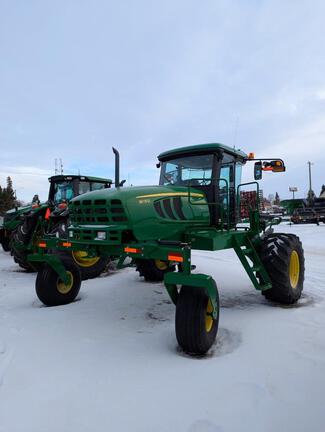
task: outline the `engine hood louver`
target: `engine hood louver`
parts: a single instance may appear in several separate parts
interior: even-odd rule
[[[166,219],[177,220],[186,220],[185,216],[182,209],[182,202],[180,197],[167,198],[161,199],[154,202],[154,206],[155,210],[159,217]]]

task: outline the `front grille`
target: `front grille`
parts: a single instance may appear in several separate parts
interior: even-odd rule
[[[72,224],[100,224],[98,225],[122,222],[126,222],[127,218],[121,201],[117,199],[108,200],[102,199],[97,199],[93,200],[87,199],[79,199],[70,203],[69,208],[69,215]]]

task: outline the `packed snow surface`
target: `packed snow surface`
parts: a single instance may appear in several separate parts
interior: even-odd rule
[[[216,344],[205,358],[188,357],[177,346],[174,330],[174,308],[162,284],[145,283],[132,268],[118,271],[84,283],[77,301],[67,306],[48,308],[41,304],[34,292],[35,275],[19,270],[8,253],[0,252],[0,432],[39,432],[176,431],[180,432],[265,431],[324,432],[325,426],[325,225],[290,226],[283,223],[276,231],[297,233],[303,242],[306,260],[306,280],[302,299],[294,307],[282,307],[269,303],[253,287],[233,251],[213,252],[194,252],[193,260],[198,272],[211,274],[217,282],[221,297],[220,326]]]

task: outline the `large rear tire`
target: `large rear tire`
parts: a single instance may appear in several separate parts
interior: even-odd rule
[[[11,243],[11,254],[14,260],[20,267],[28,272],[36,272],[39,267],[36,263],[32,264],[27,260],[28,253],[26,249],[26,243],[28,242],[27,237],[23,229],[23,225],[19,225],[14,232],[12,237],[13,239]],[[17,246],[21,246],[21,248],[17,248]]]
[[[300,239],[295,234],[285,234],[280,233],[270,235],[265,237],[261,246],[260,253],[260,258],[268,273],[272,283],[272,288],[262,292],[267,299],[280,303],[288,305],[292,304],[298,301],[301,296],[303,289],[305,267],[304,264],[304,253]]]
[[[168,261],[157,260],[151,259],[136,259],[136,269],[139,273],[140,276],[144,277],[145,280],[149,282],[160,282],[164,280],[165,273],[175,271],[175,265],[171,265]]]
[[[79,292],[81,284],[81,278],[79,269],[72,259],[67,257],[62,257],[62,262],[66,270],[70,277],[70,281],[67,285],[60,279],[58,274],[53,269],[50,265],[46,264],[38,271],[36,282],[36,293],[40,301],[47,306],[53,306],[64,305],[72,302],[77,296]]]
[[[12,252],[13,258],[16,264],[18,264],[20,268],[21,268],[27,272],[29,273],[36,272],[37,270],[37,268],[30,264],[27,259],[27,253],[24,251],[17,251],[15,248]]]
[[[202,355],[207,353],[215,341],[218,329],[219,317],[219,296],[217,291],[216,303],[218,308],[216,320],[212,315],[212,307],[211,302],[204,289],[198,287],[182,286],[177,303],[176,308],[175,323],[176,337],[179,345],[184,351],[191,354]]]

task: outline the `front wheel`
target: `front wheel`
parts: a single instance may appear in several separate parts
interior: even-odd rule
[[[64,305],[72,302],[77,296],[79,292],[81,284],[81,278],[79,269],[70,258],[62,258],[62,262],[69,277],[69,282],[66,284],[61,280],[59,276],[50,265],[46,264],[39,270],[36,280],[36,293],[40,301],[47,306],[53,306]]]
[[[201,355],[206,354],[213,344],[216,338],[219,320],[219,299],[218,290],[216,292],[217,315],[215,319],[212,314],[213,308],[211,302],[204,289],[199,287],[186,286],[182,286],[177,303],[176,308],[175,324],[176,336],[179,345],[186,353]]]

